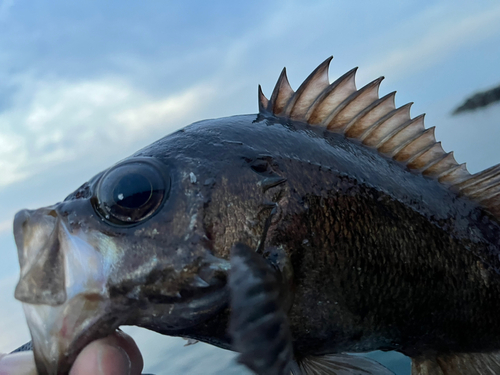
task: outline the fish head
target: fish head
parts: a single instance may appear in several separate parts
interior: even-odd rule
[[[35,210],[23,210],[17,213],[14,222],[14,232],[22,274],[15,292],[16,298],[22,302],[32,337],[38,371],[42,374],[66,373],[79,352],[92,340],[105,336],[121,325],[138,325],[166,333],[195,325],[212,315],[228,303],[226,280],[229,264],[227,260],[215,256],[203,224],[203,209],[207,202],[206,196],[212,186],[198,183],[190,164],[182,161],[140,156],[126,159],[93,178],[60,203]]]
[[[135,325],[172,335],[199,324],[220,311],[229,303],[229,293],[226,282],[230,267],[230,248],[239,241],[257,249],[262,242],[275,204],[268,188],[284,181],[270,170],[269,157],[253,147],[245,130],[254,123],[255,116],[248,115],[234,118],[211,120],[195,124],[162,139],[93,177],[60,203],[35,210],[23,210],[17,213],[14,222],[14,231],[21,271],[15,295],[22,303],[31,333],[38,371],[42,374],[66,374],[79,352],[91,341],[107,335],[121,325]]]

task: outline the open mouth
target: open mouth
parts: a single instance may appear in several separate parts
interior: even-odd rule
[[[225,280],[218,280],[214,284],[207,287],[181,290],[178,297],[169,297],[157,295],[150,296],[148,305],[139,310],[142,317],[136,322],[138,309],[123,306],[121,309],[115,304],[111,307],[111,301],[100,298],[90,299],[82,295],[76,296],[63,305],[55,307],[44,305],[23,304],[33,341],[33,346],[37,368],[41,375],[53,375],[66,374],[70,369],[72,364],[82,349],[92,341],[108,335],[121,325],[136,324],[164,333],[173,332],[190,327],[202,321],[215,313],[227,304],[229,295]]]
[[[25,303],[23,305],[33,340],[33,346],[37,368],[41,375],[56,375],[68,373],[72,364],[82,349],[92,341],[108,335],[121,325],[138,325],[163,333],[172,333],[196,325],[216,313],[228,303],[229,295],[225,276],[218,274],[210,279],[210,284],[195,277],[196,283],[180,290],[175,296],[152,294],[143,299],[140,306],[135,306],[133,301],[129,300],[125,303],[122,295],[119,301],[95,294],[78,294],[67,300],[64,304],[57,306],[40,305]]]
[[[148,291],[144,290],[143,300],[140,307],[140,317],[134,324],[165,334],[175,334],[175,332],[194,326],[209,318],[227,305],[229,301],[229,291],[227,287],[226,272],[224,274],[217,272],[210,276],[202,279],[196,275],[187,286],[179,288],[177,293],[166,295],[154,290]]]
[[[166,269],[156,269],[159,278],[145,284],[143,279],[133,283],[132,288],[120,289],[111,285],[112,276],[120,272],[118,267],[122,250],[118,251],[115,244],[99,233],[76,230],[70,230],[50,207],[34,211],[21,211],[17,216],[15,225],[16,241],[19,251],[21,274],[16,296],[22,302],[32,338],[37,371],[42,375],[53,375],[66,374],[82,349],[92,341],[107,336],[121,325],[137,325],[163,333],[175,332],[200,323],[228,304],[229,298],[226,276],[230,267],[227,260],[216,258],[207,249],[194,273],[185,274],[177,268],[173,270],[173,281],[165,279]],[[173,293],[160,293],[161,289],[175,290]],[[121,275],[118,279],[130,282],[128,278]],[[178,275],[183,276],[177,287],[174,280],[179,280]],[[45,277],[50,272],[58,277]],[[152,266],[157,268],[159,264],[152,262]],[[55,275],[54,270],[61,271]]]
[[[222,293],[227,283],[225,278],[220,278],[210,284],[203,282],[207,285],[202,285],[194,288],[192,287],[181,288],[176,295],[172,296],[157,294],[148,295],[148,299],[151,303],[160,304],[190,304],[196,302],[201,303],[205,300],[210,300],[212,295],[217,295]]]
[[[80,351],[93,340],[106,336],[115,330],[121,323],[116,314],[106,314],[109,309],[105,306],[109,303],[101,299],[91,300],[80,294],[62,305],[56,307],[44,305],[38,305],[23,303],[23,306],[32,338],[34,354],[38,372],[42,375],[51,375],[66,374]]]

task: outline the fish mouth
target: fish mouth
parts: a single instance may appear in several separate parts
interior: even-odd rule
[[[177,286],[178,292],[162,295],[157,288],[159,283],[143,284],[134,282],[137,287],[127,291],[113,288],[109,283],[119,273],[120,253],[108,239],[91,237],[103,235],[77,230],[70,231],[53,206],[33,211],[23,210],[17,214],[14,223],[14,232],[21,269],[20,280],[16,288],[16,298],[22,302],[32,340],[37,371],[41,375],[58,375],[67,374],[80,351],[92,341],[107,336],[121,325],[137,325],[165,334],[171,334],[202,322],[227,304],[229,297],[226,285],[226,277],[230,262],[208,255],[197,271],[184,278],[185,284]]]
[[[227,261],[213,257],[214,261],[209,266],[199,269],[197,274],[191,276],[189,285],[179,288],[176,293],[167,295],[153,291],[149,292],[145,290],[144,295],[148,305],[141,307],[141,315],[136,324],[163,334],[175,335],[179,331],[196,325],[212,316],[229,304],[229,290],[227,286],[227,276],[230,265]]]
[[[180,289],[177,296],[171,296],[159,294],[153,294],[148,297],[149,302],[156,304],[177,305],[192,305],[195,303],[202,305],[204,305],[210,300],[226,291],[226,280],[218,282],[220,283],[194,289],[190,288]]]
[[[120,321],[116,318],[115,314],[99,313],[107,311],[106,306],[107,302],[101,299],[93,300],[87,296],[81,296],[72,299],[59,308],[45,305],[37,305],[22,303],[32,338],[33,348],[37,370],[40,375],[54,375],[67,374],[80,351],[93,340],[107,336],[111,333],[120,325]]]
[[[111,260],[98,251],[87,241],[83,233],[71,233],[56,213],[54,206],[33,211],[23,210],[16,215],[14,222],[14,234],[18,251],[21,273],[20,279],[16,287],[15,297],[23,303],[23,307],[32,338],[36,366],[39,374],[57,375],[67,373],[78,353],[91,341],[113,332],[127,315],[116,311],[116,306],[112,306],[106,284],[111,271]]]
[[[179,296],[171,297],[156,295],[151,295],[148,299],[147,307],[137,308],[133,302],[128,306],[118,305],[112,300],[100,295],[80,294],[70,299],[61,306],[38,305],[23,303],[23,307],[31,334],[37,370],[40,375],[58,375],[67,374],[79,353],[91,342],[99,338],[105,337],[115,331],[119,326],[133,324],[165,334],[175,335],[175,333],[187,328],[192,327],[216,313],[228,303],[229,293],[224,280],[219,280],[211,285],[197,288],[180,290]],[[140,310],[140,317],[136,314]]]

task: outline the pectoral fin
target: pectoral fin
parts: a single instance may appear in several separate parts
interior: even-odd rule
[[[280,293],[280,276],[278,271],[269,265],[264,258],[249,247],[242,244],[236,244],[231,251],[231,271],[229,277],[229,284],[231,296],[231,309],[230,332],[232,337],[234,349],[241,353],[237,360],[259,375],[290,375],[293,361],[293,353],[292,338],[286,314]]]
[[[11,352],[10,354],[20,352],[27,351],[31,351],[33,350],[33,346],[31,341],[29,341]]]
[[[364,357],[345,354],[334,354],[317,357],[306,357],[301,360],[298,365],[300,372],[291,371],[293,375],[394,375],[394,373],[375,361],[371,359]]]
[[[412,375],[491,375],[500,374],[500,352],[491,352],[487,353],[455,353],[426,356],[412,358]]]

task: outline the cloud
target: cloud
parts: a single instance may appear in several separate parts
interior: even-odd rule
[[[0,223],[0,234],[10,232],[8,231],[12,231],[12,221],[10,218],[9,220],[5,220],[1,222]]]
[[[175,96],[138,106],[112,115],[112,117],[125,133],[132,136],[136,136],[142,132],[145,128],[154,128],[159,126],[163,126],[166,121],[173,123],[177,123],[194,109],[199,108],[199,104],[208,99],[213,92],[209,86],[200,85],[185,91]]]
[[[14,289],[19,277],[17,275],[0,279],[0,296],[2,296],[2,302],[0,305],[0,333],[0,353],[10,352],[30,340],[29,331],[24,316],[21,303],[14,299]]]
[[[439,4],[407,21],[404,25],[401,24],[396,28],[400,30],[390,29],[390,35],[378,36],[382,43],[392,45],[392,49],[382,46],[375,63],[367,63],[360,73],[360,76],[372,79],[382,74],[390,74],[393,79],[412,72],[417,72],[434,65],[444,60],[456,51],[479,42],[493,35],[497,34],[500,30],[500,6],[492,7],[478,11],[470,10],[450,11],[450,8]]]
[[[156,98],[138,90],[123,80],[107,78],[88,81],[71,82],[65,81],[33,81],[29,79],[21,80],[20,91],[15,98],[15,104],[8,110],[0,113],[0,167],[0,187],[22,181],[33,175],[58,165],[80,159],[92,154],[94,158],[108,149],[124,147],[131,143],[146,138],[159,129],[174,128],[184,118],[191,117],[210,103],[212,90],[208,84],[199,84],[180,92],[171,94],[166,97]]]
[[[8,133],[2,133],[0,130],[0,169],[2,172],[0,175],[0,186],[10,184],[23,179],[27,176],[26,172],[21,169],[27,158],[26,146],[24,138],[18,134],[12,132]],[[2,124],[1,120],[0,124]]]

